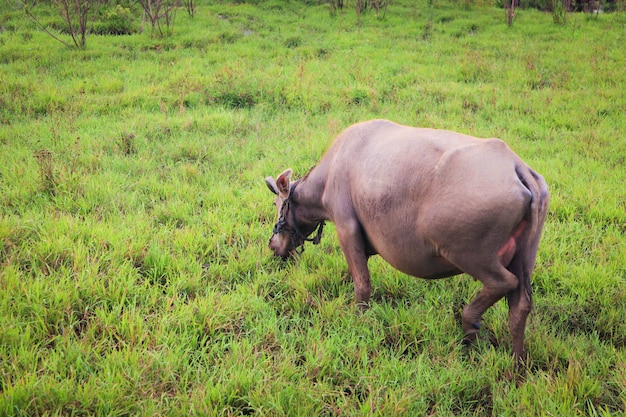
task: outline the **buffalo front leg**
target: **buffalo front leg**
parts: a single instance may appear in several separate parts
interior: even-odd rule
[[[369,271],[367,265],[368,258],[366,254],[364,237],[359,223],[355,220],[351,220],[336,225],[336,229],[340,244],[348,265],[349,272],[353,281],[357,305],[363,310],[368,308],[372,290]]]

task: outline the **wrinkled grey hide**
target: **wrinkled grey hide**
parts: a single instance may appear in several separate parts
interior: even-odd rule
[[[549,192],[543,177],[531,169],[503,142],[497,139],[481,139],[448,131],[405,127],[382,119],[352,125],[341,134],[318,164],[302,180],[290,182],[291,170],[286,170],[276,179],[266,177],[266,184],[275,195],[279,219],[269,244],[276,256],[289,257],[324,220],[333,222],[354,283],[356,299],[360,306],[367,306],[372,291],[367,263],[368,257],[378,254],[398,270],[416,277],[441,278],[466,273],[483,283],[482,291],[463,309],[463,326],[467,343],[474,340],[484,311],[501,298],[506,296],[509,306],[509,322],[515,356],[522,357],[524,350],[524,329],[532,304],[530,281],[549,202]]]

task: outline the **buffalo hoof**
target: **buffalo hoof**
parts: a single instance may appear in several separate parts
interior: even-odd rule
[[[466,326],[466,333],[463,340],[463,345],[469,345],[473,343],[476,338],[477,333],[481,326],[481,322],[477,322],[475,323],[470,323],[470,325]],[[467,327],[469,327],[469,329],[467,329]]]
[[[361,302],[357,302],[358,311],[362,313],[366,311],[370,308],[369,302],[363,301],[359,301]]]
[[[462,339],[461,344],[464,346],[468,346],[472,345],[475,340],[475,336],[472,337],[472,336],[467,335]]]

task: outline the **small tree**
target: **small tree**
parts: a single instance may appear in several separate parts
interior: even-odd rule
[[[176,11],[181,5],[181,0],[138,0],[144,11],[144,18],[148,17],[153,33],[155,28],[159,31],[159,36],[164,36],[162,25],[162,21],[165,21],[165,26],[169,29],[173,22]]]
[[[75,46],[80,49],[84,49],[86,44],[86,39],[91,30],[90,24],[93,25],[93,20],[100,4],[100,0],[50,0],[51,4],[56,7],[64,22]],[[69,44],[51,32],[48,27],[44,26],[30,10],[30,5],[27,1],[23,1],[24,13],[38,25],[49,35],[61,43],[69,47]],[[33,0],[32,5],[34,6],[36,2]]]
[[[90,30],[89,25],[89,17],[95,15],[99,4],[99,0],[51,0],[53,4],[57,7],[68,29],[70,35],[75,45],[80,49],[84,49],[86,44],[86,38]]]
[[[582,9],[588,18],[594,15],[594,13],[596,18],[597,18],[602,9],[602,4],[601,0],[588,0],[582,2]]]
[[[503,2],[504,4],[505,14],[507,21],[507,23],[510,27],[513,23],[513,22],[515,15],[515,10],[519,5],[519,0],[504,0]]]
[[[344,0],[328,0],[331,10],[331,14],[335,15],[334,14],[336,13],[337,9],[343,9],[344,5]]]
[[[554,23],[558,24],[563,25],[567,23],[567,13],[571,10],[572,0],[552,0],[552,8],[553,6],[552,14]]]
[[[183,4],[189,16],[192,18],[195,16],[196,6],[196,0],[183,0]]]

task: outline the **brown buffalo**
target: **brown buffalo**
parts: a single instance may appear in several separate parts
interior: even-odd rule
[[[369,257],[378,254],[395,268],[412,276],[435,279],[466,273],[483,283],[482,291],[463,309],[463,326],[466,342],[474,341],[484,311],[505,295],[507,299],[514,355],[521,358],[524,351],[524,333],[527,317],[532,307],[531,278],[549,200],[549,191],[543,177],[531,169],[503,142],[497,139],[481,139],[448,131],[407,127],[383,120],[374,120],[353,125],[340,134],[323,158],[303,179],[290,182],[291,170],[286,170],[275,180],[271,177],[266,178],[266,184],[275,195],[278,218],[268,245],[276,255],[287,259],[306,241],[319,242],[324,221],[333,221],[353,280],[357,304],[367,306],[372,291],[367,263]],[[307,238],[317,230],[315,238]]]

